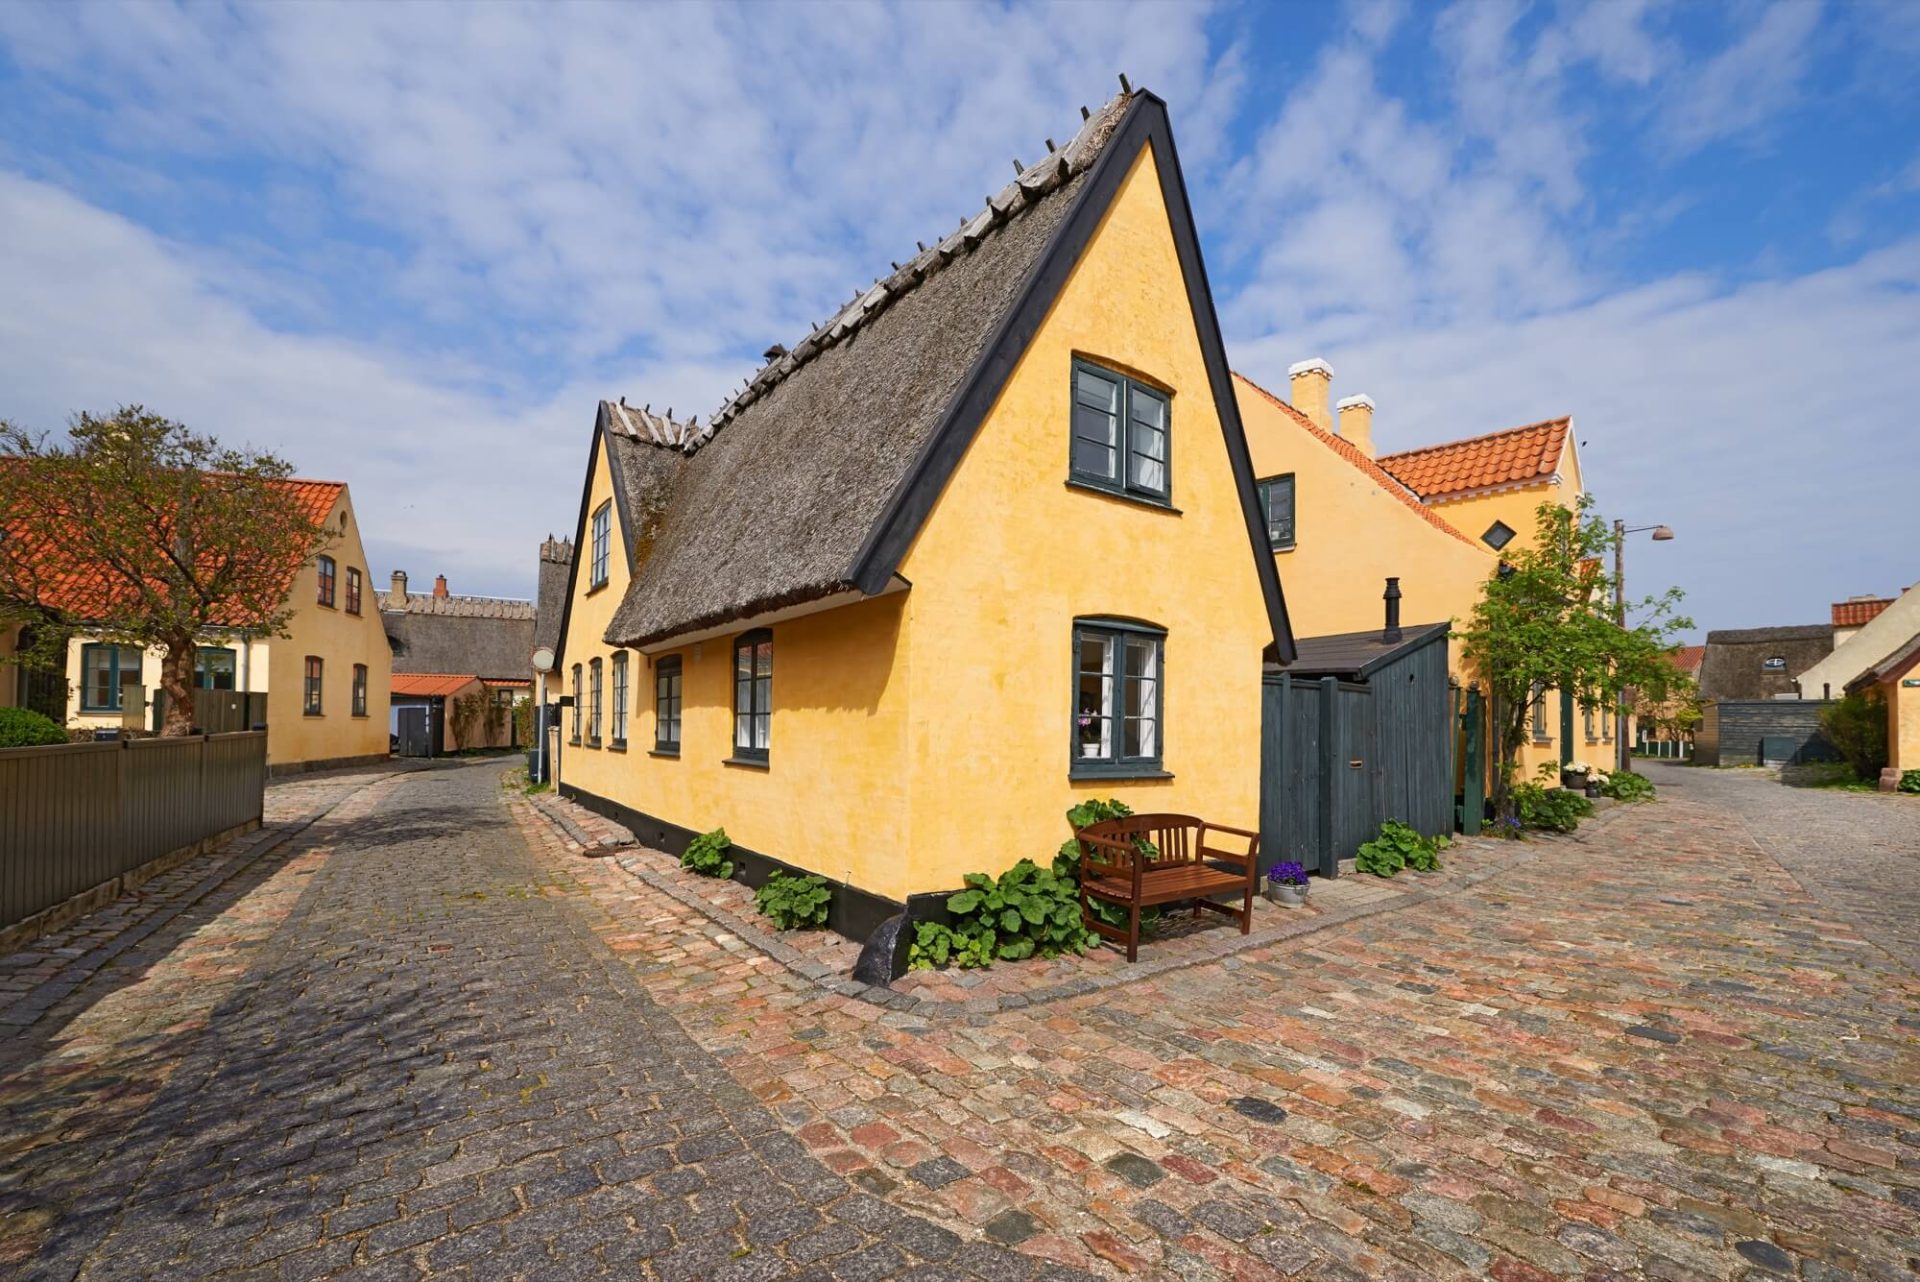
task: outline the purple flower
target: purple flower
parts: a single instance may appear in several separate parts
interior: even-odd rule
[[[1281,885],[1307,885],[1307,872],[1301,863],[1290,861],[1281,861],[1269,866],[1266,875],[1268,880]]]

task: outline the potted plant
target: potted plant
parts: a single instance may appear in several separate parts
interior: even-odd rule
[[[1081,751],[1083,758],[1096,758],[1101,755],[1100,730],[1098,713],[1090,710],[1082,710],[1076,718]]]
[[[1603,791],[1611,777],[1605,772],[1598,770],[1591,770],[1586,773],[1584,787],[1585,795],[1590,798],[1596,798],[1603,795]]]
[[[1586,786],[1590,767],[1584,762],[1574,761],[1562,766],[1560,773],[1560,781],[1563,788],[1579,790]]]
[[[1272,865],[1266,872],[1265,892],[1268,899],[1285,907],[1296,908],[1305,906],[1309,891],[1308,874],[1301,863],[1283,860]]]

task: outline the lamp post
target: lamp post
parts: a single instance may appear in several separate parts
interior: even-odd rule
[[[1627,528],[1623,520],[1616,519],[1613,526],[1615,545],[1615,601],[1617,625],[1624,630],[1626,626],[1626,610],[1624,588],[1624,546],[1626,535],[1650,531],[1653,541],[1671,541],[1675,536],[1671,528],[1663,524]],[[1630,746],[1627,739],[1627,712],[1622,691],[1617,695],[1615,721],[1616,770],[1627,770],[1630,763]]]

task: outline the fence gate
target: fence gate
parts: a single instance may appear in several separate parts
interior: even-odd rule
[[[429,707],[422,705],[403,705],[396,708],[399,755],[407,757],[432,757],[431,717]]]

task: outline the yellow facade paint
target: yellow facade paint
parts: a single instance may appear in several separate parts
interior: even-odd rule
[[[1490,551],[1464,541],[1430,523],[1362,469],[1309,432],[1259,392],[1240,384],[1238,400],[1256,476],[1262,480],[1289,474],[1295,477],[1295,546],[1275,553],[1296,635],[1307,636],[1362,631],[1383,626],[1385,578],[1397,575],[1402,591],[1401,617],[1407,625],[1466,620],[1498,560]],[[1459,671],[1458,644],[1449,651],[1454,670]]]
[[[386,756],[389,742],[388,713],[391,659],[348,490],[343,489],[328,517],[328,524],[341,534],[328,551],[336,563],[335,607],[318,604],[317,564],[310,562],[296,575],[287,600],[293,612],[285,637],[243,637],[223,628],[201,637],[201,644],[233,649],[236,653],[236,688],[268,694],[268,766],[278,767]],[[83,647],[99,638],[82,632],[70,642],[67,655],[68,727],[81,730],[126,726],[125,711],[101,711],[84,708],[82,684]],[[130,724],[148,729],[153,724],[152,701],[159,682],[163,652],[155,647],[142,653],[141,704]],[[310,654],[322,658],[322,714],[308,717],[303,710],[304,659]],[[351,712],[351,683],[356,663],[368,668],[367,713],[356,717]],[[361,614],[348,614],[345,608],[348,567],[363,572]]]
[[[1901,771],[1920,770],[1920,685],[1908,686],[1904,681],[1920,679],[1920,670],[1912,670],[1881,685],[1888,711],[1888,729],[1889,767]]]
[[[1084,797],[1119,796],[1137,809],[1184,810],[1239,827],[1257,827],[1261,653],[1272,640],[1254,558],[1151,152],[1143,152],[906,555],[899,570],[910,590],[775,623],[771,743],[766,768],[725,764],[732,747],[731,638],[719,637],[645,658],[633,654],[627,751],[574,745],[571,714],[563,722],[562,783],[695,831],[721,826],[740,844],[890,898],[957,887],[968,871],[999,872],[1022,857],[1044,862],[1068,833],[1064,812]],[[1073,620],[1099,615],[1130,617],[1166,628],[1161,730],[1165,779],[1070,779],[1074,709]],[[1138,375],[1171,391],[1171,511],[1066,485],[1072,376],[1076,355]],[[559,674],[571,693],[574,667],[614,654],[600,639],[627,585],[625,560],[616,549],[605,588],[575,582]],[[654,664],[670,653],[684,663],[682,740],[678,756],[654,755]],[[593,457],[586,512],[611,497],[604,445]]]

